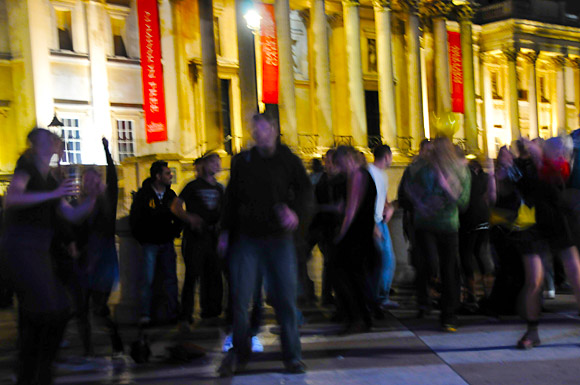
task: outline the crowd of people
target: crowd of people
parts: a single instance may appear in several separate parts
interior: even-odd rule
[[[525,350],[540,344],[538,329],[542,297],[554,298],[554,261],[560,261],[573,292],[580,304],[580,129],[570,135],[531,141],[521,138],[510,147],[501,147],[495,162],[466,159],[464,151],[445,137],[422,141],[419,153],[406,168],[398,187],[397,201],[389,201],[386,169],[392,165],[391,147],[382,144],[373,149],[373,161],[351,146],[332,148],[319,160],[315,159],[309,176],[299,157],[281,143],[276,123],[266,114],[253,116],[253,147],[232,157],[229,182],[225,188],[217,180],[222,164],[218,152],[208,152],[195,161],[196,177],[178,194],[171,189],[172,171],[164,160],[152,163],[149,176],[135,194],[129,215],[132,234],[141,246],[139,326],[143,329],[153,323],[176,322],[182,334],[191,331],[198,281],[201,324],[208,326],[226,326],[225,355],[217,373],[229,377],[246,366],[252,353],[264,350],[258,336],[265,301],[274,307],[281,332],[282,359],[288,373],[303,373],[299,327],[304,320],[298,305],[318,299],[307,268],[316,245],[323,256],[321,305],[336,308],[331,321],[342,323],[341,335],[369,331],[375,320],[385,318],[385,311],[400,306],[390,298],[396,262],[388,224],[396,208],[402,209],[403,229],[409,245],[409,256],[416,273],[415,284],[418,318],[438,309],[442,331],[456,332],[461,314],[522,314],[528,328],[516,345]],[[18,298],[19,332],[18,384],[52,384],[51,369],[68,321],[75,317],[86,356],[92,356],[90,311],[109,332],[113,354],[125,351],[118,329],[107,304],[119,276],[115,229],[118,188],[116,169],[105,138],[102,143],[107,163],[105,179],[96,168],[85,169],[80,186],[67,176],[63,166],[52,167],[53,157],[62,153],[62,141],[48,130],[36,128],[28,136],[29,148],[21,155],[5,198],[0,259],[0,292],[3,306],[11,306],[11,289]],[[175,239],[181,236],[185,276],[179,300]]]

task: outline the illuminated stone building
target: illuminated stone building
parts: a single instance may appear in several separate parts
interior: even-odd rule
[[[8,177],[23,146],[27,131],[35,125],[48,126],[55,113],[65,126],[54,129],[67,140],[67,162],[99,165],[105,161],[98,141],[103,135],[111,139],[115,158],[123,164],[122,189],[127,197],[147,175],[150,162],[157,158],[167,159],[174,169],[179,189],[192,174],[191,160],[211,148],[228,155],[238,152],[250,142],[249,119],[257,109],[271,111],[280,118],[281,139],[306,157],[316,156],[332,145],[349,143],[364,150],[381,140],[396,149],[397,160],[404,164],[423,138],[433,136],[443,127],[442,116],[458,121],[453,139],[471,152],[495,155],[498,147],[521,135],[549,137],[576,127],[580,104],[580,15],[576,1],[524,0],[487,1],[449,0],[289,0],[263,1],[274,5],[279,78],[279,100],[277,105],[262,105],[262,54],[259,29],[251,31],[244,16],[262,3],[245,0],[158,0],[158,7],[168,141],[146,144],[137,0],[0,0],[0,172]],[[448,32],[458,32],[462,71],[457,73],[449,53]],[[460,79],[463,113],[450,114],[453,108],[453,83]]]

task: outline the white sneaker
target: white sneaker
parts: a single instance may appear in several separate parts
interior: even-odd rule
[[[228,334],[225,339],[223,345],[222,350],[223,352],[227,352],[231,349],[233,348],[233,341],[232,334]]]
[[[555,290],[547,290],[545,291],[544,292],[544,299],[555,299]]]
[[[259,352],[263,352],[264,350],[264,348],[258,336],[253,336],[251,341],[252,343],[252,352],[256,353]]]

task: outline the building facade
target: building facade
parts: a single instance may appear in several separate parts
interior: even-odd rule
[[[396,149],[396,160],[404,163],[423,139],[445,131],[470,152],[495,156],[499,147],[522,135],[532,138],[553,136],[577,127],[580,108],[580,21],[573,1],[529,0],[481,1],[455,0],[263,0],[273,5],[278,63],[278,104],[263,104],[262,42],[260,29],[249,30],[245,16],[253,9],[260,12],[262,2],[243,0],[157,0],[166,110],[168,141],[146,143],[137,0],[0,0],[0,173],[7,180],[25,143],[26,133],[34,126],[47,126],[55,114],[64,125],[52,128],[66,141],[65,163],[77,164],[103,164],[105,160],[99,144],[102,135],[110,139],[115,159],[123,165],[121,188],[127,198],[147,176],[150,161],[160,158],[169,160],[179,186],[194,174],[190,161],[209,149],[222,151],[226,159],[250,143],[250,117],[256,110],[269,111],[279,117],[282,140],[306,157],[320,156],[324,150],[337,144],[352,144],[364,150],[381,141]],[[461,113],[454,113],[456,84],[462,88]],[[450,32],[460,38],[450,51]],[[458,46],[461,56],[450,55]]]

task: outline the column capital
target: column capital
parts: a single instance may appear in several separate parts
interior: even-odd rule
[[[555,66],[557,70],[559,70],[566,66],[567,62],[567,56],[562,55],[558,55],[550,58],[551,63]]]
[[[531,51],[533,52],[528,52],[522,53],[522,57],[530,64],[535,65],[538,58],[540,54],[540,51]]]
[[[304,20],[307,25],[309,25],[311,20],[311,18],[310,9],[304,9],[299,11],[298,12],[299,16]]]
[[[451,12],[452,8],[452,3],[448,0],[426,0],[421,3],[420,8],[420,13],[433,18],[445,17]]]
[[[576,69],[580,69],[580,58],[568,58],[569,63],[568,65],[572,68]]]
[[[374,9],[383,10],[390,10],[391,8],[391,0],[374,0],[372,1]]]
[[[518,55],[520,52],[519,47],[515,45],[511,46],[506,46],[502,49],[502,53],[505,55],[506,59],[510,62],[516,62],[518,57]]]
[[[342,0],[342,2],[343,6],[348,7],[356,7],[360,6],[360,0]]]
[[[464,4],[460,5],[454,6],[454,13],[455,13],[457,17],[459,22],[471,22],[477,10],[477,6],[473,4]]]
[[[336,28],[341,27],[345,24],[344,23],[343,15],[339,13],[335,13],[333,14],[328,16],[329,24],[330,24],[332,28]]]
[[[399,0],[399,2],[403,10],[408,12],[411,13],[418,14],[419,12],[419,7],[420,1],[418,0]]]

